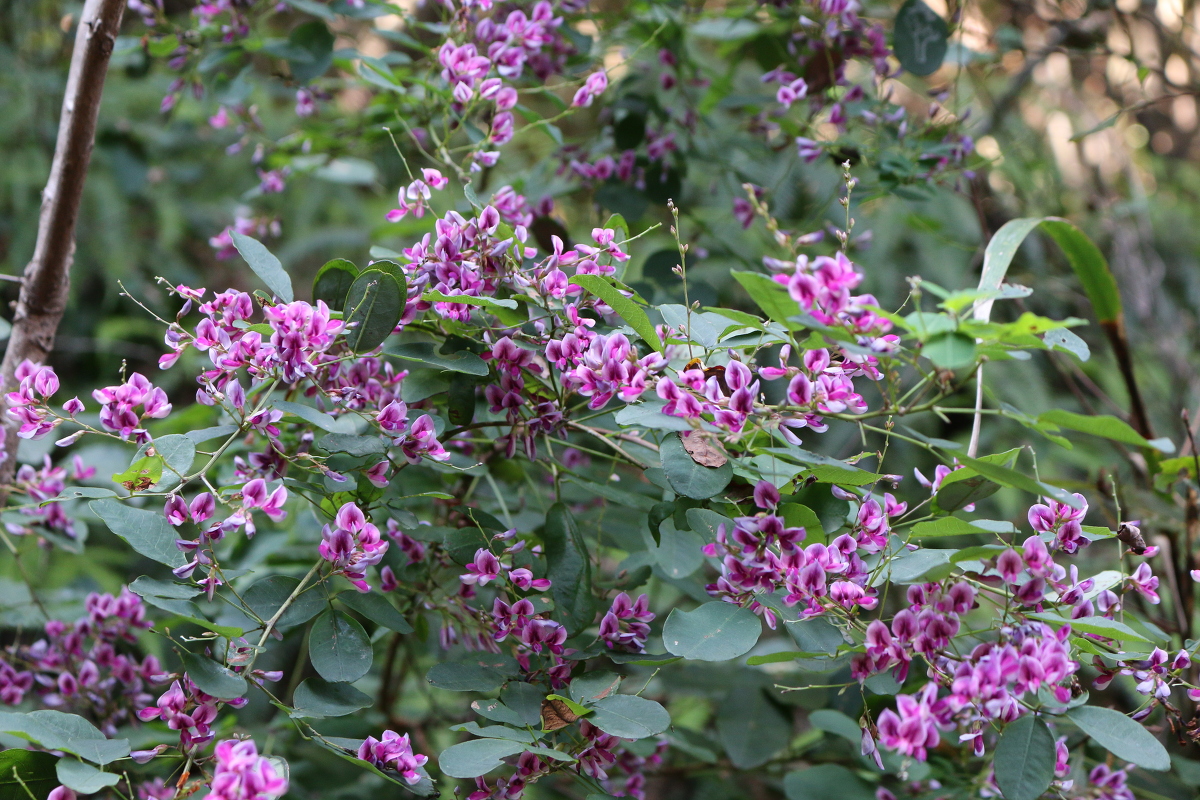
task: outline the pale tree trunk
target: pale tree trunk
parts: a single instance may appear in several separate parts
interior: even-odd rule
[[[0,367],[0,387],[5,393],[15,388],[14,372],[25,359],[42,363],[50,354],[69,294],[69,275],[75,248],[75,231],[85,179],[89,165],[105,77],[127,0],[87,0],[77,29],[50,175],[43,193],[35,251],[26,268],[7,349]],[[11,485],[18,441],[16,423],[3,414],[6,456],[0,464],[0,485]]]

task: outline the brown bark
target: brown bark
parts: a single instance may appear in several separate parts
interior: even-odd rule
[[[14,374],[22,360],[45,361],[53,347],[55,335],[66,306],[69,290],[69,275],[75,248],[75,232],[85,180],[93,147],[97,119],[108,66],[127,0],[86,0],[77,30],[49,179],[43,194],[35,251],[26,268],[8,345],[0,370],[0,385],[6,393],[15,387]],[[0,484],[10,485],[14,470],[18,428],[5,414],[3,420],[7,455],[0,464]]]

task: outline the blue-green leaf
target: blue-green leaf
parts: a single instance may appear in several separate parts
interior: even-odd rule
[[[714,661],[726,661],[745,654],[756,644],[761,633],[761,622],[753,612],[730,603],[718,602],[707,603],[690,612],[672,609],[663,628],[664,644],[669,652],[689,660]]]
[[[1040,719],[1030,714],[1017,719],[1005,727],[995,753],[994,764],[996,780],[1006,800],[1037,800],[1049,786],[1054,777],[1056,754],[1054,738],[1046,724]]]
[[[309,636],[309,656],[314,668],[322,678],[332,682],[354,682],[370,672],[373,654],[370,640],[361,625],[354,619],[343,613],[335,611],[326,611],[314,623]]]
[[[1168,771],[1171,767],[1169,755],[1162,743],[1138,722],[1113,709],[1086,705],[1070,710],[1067,715],[1082,731],[1118,758],[1135,764],[1149,770]]]
[[[285,303],[294,302],[294,296],[291,278],[284,269],[280,261],[260,242],[252,237],[236,232],[231,232],[231,238],[235,247],[243,258],[273,294]]]

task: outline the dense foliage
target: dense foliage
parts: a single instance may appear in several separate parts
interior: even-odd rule
[[[0,535],[7,550],[0,685],[0,796],[66,800],[78,795],[228,800],[375,795],[758,798],[1187,797],[1200,782],[1193,600],[1200,510],[1192,435],[1155,438],[1162,399],[1139,389],[1119,285],[1102,251],[1075,223],[1053,215],[1011,218],[982,243],[981,275],[935,263],[911,265],[873,239],[891,214],[949,249],[973,250],[972,234],[900,210],[971,196],[988,226],[988,162],[975,153],[970,99],[944,80],[945,64],[970,64],[964,8],[941,15],[919,0],[873,9],[855,3],[591,4],[574,0],[433,2],[402,9],[375,0],[173,3],[131,0],[111,91],[137,97],[118,150],[162,156],[131,194],[167,219],[185,213],[187,191],[227,201],[228,217],[204,211],[209,251],[127,274],[111,325],[143,337],[121,362],[23,363],[5,401],[22,443]],[[1008,277],[1019,251],[1039,268],[1022,284]],[[1096,413],[1115,386],[1131,409]],[[1046,403],[1060,379],[1081,399]]]

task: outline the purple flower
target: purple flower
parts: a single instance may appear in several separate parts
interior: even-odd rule
[[[406,782],[411,785],[418,783],[425,775],[420,770],[428,760],[428,756],[413,753],[408,733],[402,736],[391,730],[385,730],[382,735],[382,741],[369,736],[359,748],[357,757],[381,769],[391,769],[399,772]]]
[[[322,541],[319,547],[320,555],[349,580],[362,592],[370,591],[370,587],[366,580],[366,568],[380,563],[390,544],[383,540],[377,527],[368,521],[362,511],[352,502],[347,502],[337,512],[333,525],[324,525],[322,532]]]
[[[460,580],[463,584],[485,586],[490,582],[498,579],[502,568],[500,562],[495,555],[485,548],[478,548],[472,563],[466,566],[467,573],[460,576]]]
[[[575,94],[572,101],[572,107],[586,107],[591,105],[594,99],[605,91],[608,86],[607,74],[602,70],[589,75],[584,84]]]
[[[918,695],[897,695],[897,711],[887,709],[881,713],[878,720],[879,738],[886,747],[920,761],[926,761],[928,748],[935,747],[941,742],[936,720],[930,706],[937,690],[937,684],[928,683]]]
[[[1133,574],[1126,579],[1136,591],[1153,604],[1159,604],[1160,598],[1156,591],[1159,585],[1159,579],[1153,575],[1149,565],[1143,561],[1138,567]]]
[[[633,652],[644,652],[645,643],[651,633],[649,623],[657,616],[648,609],[649,600],[648,595],[642,594],[634,602],[627,593],[621,592],[614,599],[609,611],[605,615],[600,624],[599,636],[611,648],[617,646]]]
[[[548,579],[534,579],[531,570],[524,568],[518,568],[509,571],[508,575],[509,579],[517,588],[527,591],[531,589],[538,591],[547,591],[551,586],[551,581]]]
[[[255,743],[251,740],[225,740],[218,743],[215,750],[215,763],[212,781],[208,793],[202,800],[273,800],[287,792],[288,780],[279,774],[270,759],[259,755]]]

